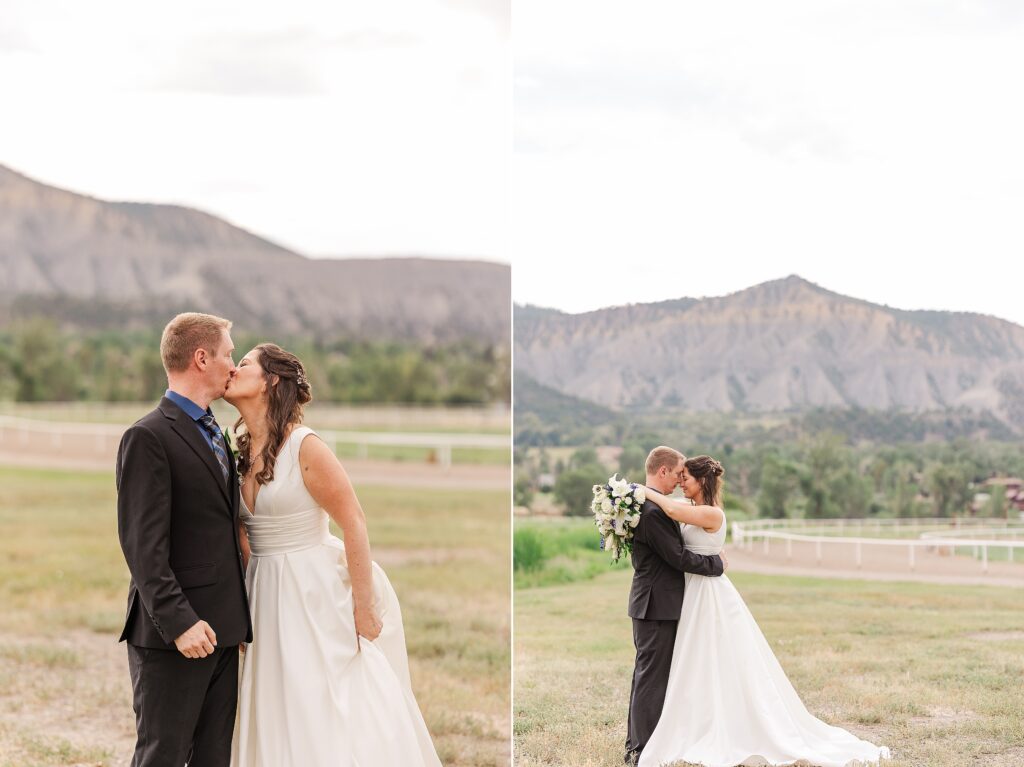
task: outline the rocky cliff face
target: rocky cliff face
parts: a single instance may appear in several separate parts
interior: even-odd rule
[[[794,276],[722,297],[613,308],[577,315],[516,306],[514,360],[516,370],[558,391],[612,407],[674,406],[697,411],[771,411],[821,406],[881,409],[930,410],[961,406],[1000,413],[1011,420],[1024,422],[1024,328],[995,318],[975,314],[901,311],[836,294]]]
[[[509,267],[494,263],[416,258],[372,259],[309,259],[200,211],[177,206],[104,201],[41,184],[0,165],[0,322],[17,315],[44,312],[70,324],[131,326],[165,321],[168,313],[188,309],[221,313],[248,330],[428,342],[471,339],[508,344],[511,308]]]

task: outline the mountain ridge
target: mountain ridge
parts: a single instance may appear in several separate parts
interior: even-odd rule
[[[469,340],[508,345],[510,341],[510,266],[486,261],[435,259],[419,256],[378,259],[312,259],[209,213],[183,205],[104,200],[39,182],[0,164],[0,269],[5,276],[0,286],[0,324],[33,314],[47,314],[67,325],[149,327],[176,311],[190,309],[224,314],[253,331],[278,331],[322,337],[353,336],[368,340],[399,340],[427,344]]]
[[[695,411],[766,412],[835,407],[921,411],[961,407],[992,412],[1023,426],[1024,332],[1024,327],[980,313],[899,310],[840,294],[793,275],[722,296],[615,307],[574,315],[554,314],[515,306],[515,369],[557,391],[615,409],[668,406]]]

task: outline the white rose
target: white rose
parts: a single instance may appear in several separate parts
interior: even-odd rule
[[[610,513],[612,509],[612,504],[609,498],[605,498],[601,500],[600,507],[602,511],[606,513]]]
[[[638,485],[635,489],[633,493],[635,499],[638,503],[643,504],[646,499],[645,487]]]

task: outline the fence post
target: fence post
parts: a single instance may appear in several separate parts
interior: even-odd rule
[[[988,566],[987,545],[981,545],[982,553],[982,569],[983,573],[988,573]]]
[[[909,544],[909,566],[911,571],[915,570],[915,548],[913,544]]]
[[[786,552],[787,560],[790,561],[792,560],[792,541],[789,537],[786,540]]]

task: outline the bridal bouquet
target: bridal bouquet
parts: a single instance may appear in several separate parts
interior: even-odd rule
[[[595,523],[602,538],[602,548],[612,552],[612,563],[618,561],[623,551],[631,553],[633,532],[640,519],[640,511],[645,500],[645,490],[644,486],[628,482],[625,478],[619,479],[616,474],[609,479],[607,484],[593,486],[594,499],[591,507],[594,515]]]

